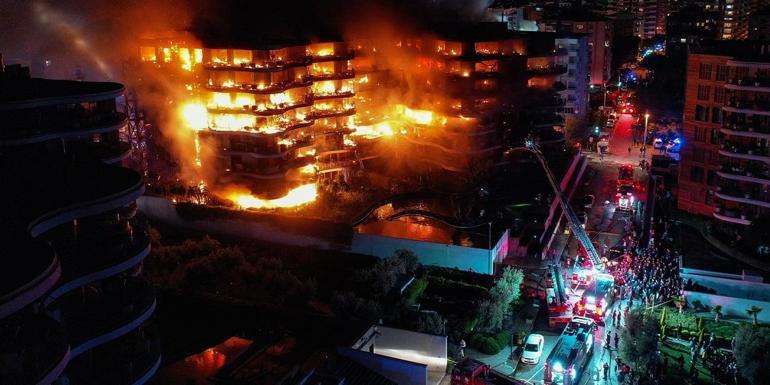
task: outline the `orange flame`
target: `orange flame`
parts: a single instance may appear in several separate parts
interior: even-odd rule
[[[285,196],[274,199],[262,199],[243,191],[234,191],[228,194],[226,197],[242,209],[262,209],[285,208],[297,207],[308,204],[316,200],[318,194],[315,182],[297,187],[289,191]]]

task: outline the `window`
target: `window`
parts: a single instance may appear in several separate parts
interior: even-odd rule
[[[714,90],[714,102],[723,103],[725,99],[725,89],[722,87],[715,87]]]
[[[709,163],[714,164],[719,162],[720,160],[720,158],[718,150],[711,150],[708,152],[709,156]]]
[[[708,119],[708,108],[700,105],[696,105],[695,111],[695,115],[694,119],[697,121],[707,121]]]
[[[714,128],[712,130],[711,128],[710,143],[713,144],[719,144],[720,133],[719,130],[720,129]]]
[[[703,163],[705,162],[705,151],[701,148],[694,148],[693,151],[692,159],[694,162]]]
[[[722,120],[721,109],[720,107],[712,107],[711,122],[714,123],[721,123]]]
[[[698,85],[697,94],[697,99],[700,100],[709,100],[710,92],[710,86]]]
[[[708,170],[707,175],[707,185],[711,186],[715,186],[717,178],[715,177],[717,176],[715,172],[712,170]]]
[[[703,181],[703,177],[704,171],[703,173],[703,168],[695,166],[692,166],[690,170],[690,179],[695,182],[701,182]]]
[[[704,80],[710,80],[711,76],[712,65],[710,64],[700,64],[699,71],[699,79]]]
[[[695,127],[695,133],[694,140],[698,142],[705,142],[706,140],[706,129],[702,127]]]
[[[717,65],[716,72],[716,80],[719,81],[725,81],[727,78],[728,71],[728,67],[725,65]]]

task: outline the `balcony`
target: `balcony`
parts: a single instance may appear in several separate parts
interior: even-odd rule
[[[26,314],[12,320],[4,319],[4,328],[0,328],[0,380],[4,384],[50,384],[59,378],[70,358],[70,351],[64,330],[59,323],[50,318],[40,315]]]
[[[352,115],[356,113],[355,107],[343,107],[341,108],[319,109],[312,111],[310,115],[312,119],[318,119],[334,117],[343,116],[348,116]]]
[[[285,158],[292,152],[309,146],[314,143],[313,138],[309,137],[306,137],[299,140],[295,140],[289,144],[282,144],[270,147],[264,146],[250,145],[243,143],[234,143],[229,147],[225,147],[223,150],[228,153],[254,157],[257,158]]]
[[[548,65],[550,66],[531,67],[527,68],[527,71],[530,76],[551,75],[555,75],[562,74],[567,72],[567,67],[562,65]]]
[[[733,79],[729,79],[725,87],[726,89],[751,91],[770,92],[770,79],[765,78],[753,77],[747,77],[749,78]]]
[[[742,214],[740,210],[734,209],[726,209],[722,207],[716,207],[713,213],[713,216],[718,219],[726,222],[738,224],[743,225],[750,225],[751,221],[747,219],[746,215]]]
[[[734,202],[763,207],[770,208],[770,194],[761,191],[757,189],[731,186],[718,186],[715,195],[721,199]]]
[[[332,61],[340,61],[351,60],[355,57],[355,53],[352,49],[348,51],[338,52],[332,52],[328,54],[323,55],[319,54],[311,54],[312,62],[315,63],[325,62]]]
[[[49,303],[70,291],[97,281],[102,280],[130,269],[140,264],[149,253],[150,249],[150,242],[147,221],[143,214],[131,219],[112,224],[108,223],[98,223],[90,225],[80,225],[75,229],[69,224],[63,225],[45,234],[45,238],[55,245],[58,254],[62,260],[62,277],[57,286],[47,297],[45,302]]]
[[[73,358],[87,351],[116,339],[136,329],[148,319],[155,310],[156,302],[153,288],[140,279],[117,277],[106,281],[102,281],[100,289],[93,290],[73,291],[58,299],[49,308],[58,310],[61,315],[62,323],[66,325],[70,340],[73,346],[71,353]]]
[[[766,115],[770,116],[770,103],[765,101],[757,100],[741,100],[729,99],[723,107],[723,110],[729,112],[733,112],[755,114]]]
[[[260,116],[269,116],[278,115],[290,110],[302,107],[307,107],[313,105],[313,98],[310,94],[304,97],[290,103],[284,103],[266,106],[267,105],[244,105],[239,108],[237,107],[226,107],[214,105],[209,105],[207,109],[213,113],[233,113],[250,114]]]
[[[770,151],[766,148],[735,145],[728,143],[723,143],[720,147],[719,154],[728,157],[740,159],[755,160],[770,163]]]
[[[351,90],[343,91],[339,90],[335,92],[313,92],[313,96],[315,100],[319,100],[339,98],[353,97],[356,94]]]
[[[754,183],[770,185],[770,171],[768,171],[767,167],[761,167],[753,166],[745,167],[723,164],[721,168],[717,173],[721,178],[740,181],[750,182]]]
[[[66,373],[73,383],[92,384],[133,385],[139,385],[147,383],[155,374],[161,363],[161,355],[159,337],[151,326],[143,325],[141,328],[102,346],[95,348],[92,354],[79,357],[68,366]]]
[[[3,241],[13,241],[5,246],[10,248],[8,256],[14,258],[3,261],[3,266],[0,272],[0,319],[9,316],[36,301],[55,285],[61,275],[60,260],[52,248],[42,242],[31,239],[24,234],[19,234],[17,239],[3,237]]]
[[[64,117],[51,114],[46,114],[37,119],[18,124],[13,122],[10,123],[0,131],[0,147],[36,143],[57,139],[116,131],[127,124],[128,120],[126,114],[115,112],[105,113],[86,113]]]
[[[309,66],[312,62],[312,58],[308,56],[304,56],[295,59],[285,60],[266,60],[258,63],[254,62],[242,63],[236,64],[223,62],[213,61],[205,64],[203,67],[209,70],[226,71],[233,71],[266,72],[275,72],[283,70],[287,68],[294,67]]]
[[[256,94],[271,94],[281,92],[295,88],[308,87],[312,85],[312,79],[308,76],[304,76],[294,80],[287,80],[266,85],[262,84],[244,83],[238,84],[234,83],[226,85],[220,85],[208,84],[204,87],[208,90],[216,92],[242,92]]]
[[[726,123],[720,130],[723,134],[730,135],[748,137],[758,138],[765,139],[770,139],[770,127],[752,124]]]
[[[338,72],[330,73],[322,73],[310,74],[311,78],[315,81],[332,80],[336,80],[351,79],[355,77],[355,72],[351,70],[349,71]]]
[[[243,177],[260,180],[272,180],[284,178],[289,170],[303,167],[314,162],[316,157],[312,156],[303,156],[301,157],[291,157],[280,164],[272,166],[262,167],[258,167],[255,165],[242,164],[234,165],[229,173],[234,176],[238,176]]]

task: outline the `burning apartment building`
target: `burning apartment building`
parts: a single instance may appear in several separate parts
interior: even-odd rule
[[[529,35],[507,30],[505,23],[477,23],[470,25],[442,25],[423,32],[401,32],[384,37],[365,34],[351,38],[252,39],[208,37],[192,38],[190,34],[158,35],[141,40],[139,55],[144,65],[174,85],[182,122],[176,129],[193,132],[187,146],[195,148],[189,161],[195,164],[207,186],[216,194],[243,207],[265,208],[303,204],[315,199],[318,185],[349,179],[353,175],[381,175],[391,179],[415,174],[451,185],[477,169],[505,165],[504,152],[512,131],[527,131],[519,117],[534,81],[541,77],[556,92],[575,88],[575,82],[557,80],[575,75],[575,59],[570,59],[569,48],[575,51],[575,45],[553,47],[555,36],[548,36],[548,56],[527,58]],[[562,124],[563,102],[553,105],[558,109],[555,120],[546,118],[546,127]]]

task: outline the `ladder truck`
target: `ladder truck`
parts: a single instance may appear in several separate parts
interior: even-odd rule
[[[581,226],[581,222],[572,208],[566,195],[562,190],[558,181],[553,174],[538,145],[532,138],[528,138],[525,142],[526,147],[531,153],[535,155],[545,172],[547,178],[552,187],[570,227],[572,232],[587,256],[597,269],[601,268],[601,263],[600,258],[592,242],[585,229]]]
[[[568,198],[561,188],[560,184],[548,165],[537,142],[530,137],[525,142],[525,146],[537,159],[545,172],[547,178],[554,191],[555,195],[558,200],[572,232],[579,243],[579,249],[591,262],[595,269],[601,269],[601,261],[596,249],[569,202]],[[572,310],[566,290],[564,274],[558,265],[550,265],[546,282],[546,295],[549,313],[549,327],[554,328],[569,322]]]

